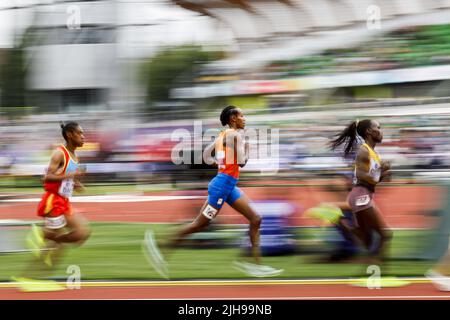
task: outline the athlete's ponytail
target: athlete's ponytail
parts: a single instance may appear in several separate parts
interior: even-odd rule
[[[372,123],[370,119],[364,119],[366,120],[359,121],[357,120],[350,123],[344,130],[339,133],[335,135],[335,139],[334,139],[329,143],[330,149],[334,150],[339,146],[343,144],[345,145],[344,150],[344,155],[347,156],[353,151],[357,145],[358,139],[358,134],[361,138],[365,139],[367,134],[367,129],[369,129]]]

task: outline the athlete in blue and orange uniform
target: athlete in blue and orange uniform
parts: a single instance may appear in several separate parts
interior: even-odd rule
[[[59,146],[54,152],[51,158],[49,166],[43,180],[45,192],[37,208],[37,216],[44,218],[44,228],[33,225],[31,234],[27,237],[27,242],[38,259],[49,267],[53,267],[56,261],[60,256],[64,247],[63,245],[68,243],[81,244],[89,237],[90,232],[87,224],[84,218],[78,214],[74,214],[69,200],[74,190],[82,191],[84,188],[78,178],[84,174],[84,170],[79,164],[78,159],[75,153],[76,149],[83,146],[84,142],[84,133],[82,128],[76,122],[70,122],[61,126],[62,134],[67,144]],[[26,271],[26,277],[33,271],[37,269],[34,261]],[[25,291],[34,291],[24,287]]]
[[[245,127],[245,118],[241,109],[234,106],[225,107],[220,116],[220,120],[223,126],[229,127],[222,131],[214,142],[205,149],[204,154],[207,163],[214,164],[218,167],[218,173],[208,185],[208,197],[195,220],[190,224],[181,229],[168,246],[175,247],[187,236],[205,229],[218,214],[224,203],[228,203],[231,207],[243,215],[250,222],[250,240],[252,248],[252,255],[257,264],[235,262],[235,267],[249,275],[261,277],[279,275],[283,270],[277,270],[267,266],[260,265],[259,232],[262,218],[252,209],[246,196],[237,186],[240,168],[247,164],[249,153],[249,145],[243,141],[242,131]],[[144,243],[148,256],[156,270],[162,275],[167,277],[167,265],[157,247],[152,232],[148,231]],[[215,157],[211,156],[215,150]]]

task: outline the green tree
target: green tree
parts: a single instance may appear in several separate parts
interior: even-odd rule
[[[1,91],[0,102],[0,107],[8,113],[11,113],[15,115],[22,113],[20,109],[25,107],[25,92],[26,88],[25,85],[26,73],[24,57],[24,50],[21,48],[16,48],[5,51],[4,60],[0,68],[0,87]]]
[[[20,116],[26,114],[28,109],[26,105],[26,96],[27,92],[26,81],[28,74],[26,52],[26,48],[27,48],[35,44],[36,36],[36,30],[32,27],[28,27],[22,35],[16,35],[14,43],[14,48],[10,49],[6,49],[0,52],[0,112],[4,112],[10,116]]]
[[[221,53],[204,51],[200,46],[187,45],[185,46],[171,47],[163,49],[150,59],[146,60],[142,69],[141,79],[145,84],[147,96],[146,102],[151,106],[156,102],[167,101],[170,99],[170,90],[182,84],[187,85],[192,83],[197,72],[202,65],[217,59],[221,57]]]

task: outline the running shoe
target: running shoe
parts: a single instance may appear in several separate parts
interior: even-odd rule
[[[443,291],[450,291],[450,278],[443,275],[433,270],[429,270],[425,273],[425,277],[431,281],[432,283],[438,290]]]
[[[161,253],[157,245],[156,241],[154,237],[153,231],[149,230],[145,234],[145,238],[142,245],[143,253],[147,260],[160,275],[165,278],[169,280],[168,271],[168,266]]]
[[[321,220],[328,223],[335,224],[336,224],[343,215],[343,214],[340,208],[333,206],[325,204],[321,204],[320,206],[308,209],[305,213],[305,215],[313,217]]]
[[[31,228],[31,230],[28,234],[26,238],[26,242],[29,249],[38,259],[41,255],[41,252],[45,244],[44,234],[42,228],[34,224],[33,224]]]
[[[15,282],[20,291],[25,292],[45,292],[62,291],[66,289],[64,285],[52,280],[37,280],[28,278],[20,277],[12,277],[11,280]]]
[[[235,269],[236,269],[250,276],[255,277],[274,277],[279,275],[285,270],[283,269],[276,269],[272,267],[268,266],[255,264],[244,262],[234,261],[233,265]]]
[[[49,266],[47,267],[51,267],[53,266],[53,262],[54,250],[48,250],[47,253],[42,255],[41,257],[45,265]]]

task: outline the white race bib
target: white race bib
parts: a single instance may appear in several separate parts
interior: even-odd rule
[[[369,195],[364,195],[362,196],[361,196],[357,198],[356,198],[355,202],[356,206],[363,206],[367,205],[370,201],[371,200]]]
[[[58,193],[62,196],[66,198],[70,198],[72,195],[74,188],[74,180],[72,179],[66,179],[64,180],[63,180],[59,189]]]
[[[60,215],[62,216],[54,217],[46,217],[45,220],[45,224],[46,228],[51,229],[58,229],[62,228],[66,226],[67,222],[64,215]]]
[[[203,211],[202,214],[209,219],[212,219],[217,215],[218,211],[218,210],[208,204]]]
[[[381,166],[373,159],[371,159],[370,162],[370,169],[369,174],[373,179],[375,182],[379,182],[381,175]]]

